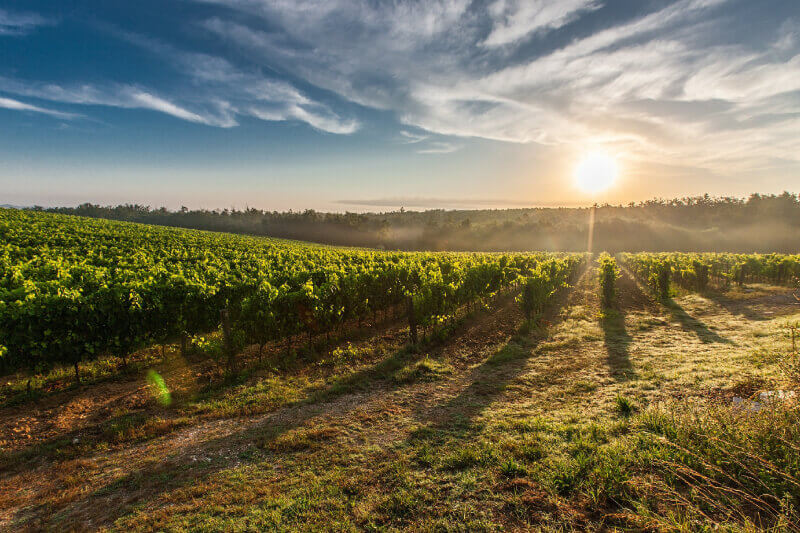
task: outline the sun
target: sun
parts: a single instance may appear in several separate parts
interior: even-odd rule
[[[618,176],[618,166],[615,158],[605,152],[599,151],[593,151],[584,155],[575,167],[574,178],[576,187],[586,193],[599,193],[611,187],[615,182]]]

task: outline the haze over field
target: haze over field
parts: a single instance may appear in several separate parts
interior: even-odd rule
[[[0,0],[0,531],[682,531],[800,532],[800,0]]]
[[[467,208],[588,205],[696,195],[735,196],[796,190],[800,157],[800,5],[794,0],[649,0],[487,1],[449,0],[420,2],[219,0],[172,2],[149,0],[131,3],[30,0],[0,7],[0,202],[15,205],[59,205],[136,203],[174,208],[254,207],[270,210],[376,211],[400,208]]]

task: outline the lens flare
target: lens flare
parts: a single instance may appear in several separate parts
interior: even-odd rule
[[[171,394],[162,376],[153,370],[151,368],[148,372],[146,377],[151,389],[151,391],[157,402],[164,406],[167,406],[171,404],[172,400]]]

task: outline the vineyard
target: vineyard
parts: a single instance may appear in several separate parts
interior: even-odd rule
[[[468,530],[800,531],[800,411],[795,397],[800,390],[800,255],[703,253],[495,253],[378,251],[5,209],[0,214],[0,530],[196,531],[259,530],[303,531]]]
[[[0,363],[6,370],[24,368],[39,373],[57,364],[72,364],[79,380],[79,362],[112,353],[125,360],[130,353],[149,345],[179,341],[185,346],[191,337],[224,327],[226,356],[232,369],[236,350],[244,345],[284,341],[290,348],[294,339],[328,333],[353,323],[359,324],[381,312],[401,310],[407,314],[414,338],[418,327],[432,327],[455,315],[459,310],[511,286],[524,283],[526,313],[539,312],[552,294],[574,275],[584,258],[579,254],[392,253],[335,249],[294,243],[185,230],[177,230],[64,216],[1,210],[0,231],[4,244],[0,258]]]
[[[676,286],[686,290],[701,293],[713,287],[719,290],[727,290],[733,284],[741,287],[746,283],[767,283],[776,285],[795,286],[800,278],[800,255],[770,254],[688,253],[645,253],[633,254],[623,253],[621,257],[622,262],[633,271],[637,278],[649,287],[652,293],[662,298],[669,297],[672,287]]]

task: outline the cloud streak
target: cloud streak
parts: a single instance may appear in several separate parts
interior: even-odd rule
[[[229,127],[237,125],[223,105],[216,114],[210,112],[198,113],[188,110],[162,97],[136,86],[115,84],[101,85],[84,84],[80,85],[61,85],[49,83],[23,82],[6,78],[0,78],[0,90],[7,92],[38,99],[68,104],[86,106],[94,105],[127,109],[144,109],[166,114],[183,120],[212,126]],[[61,118],[74,117],[79,115],[43,110],[50,114]],[[44,109],[29,105],[31,111]]]
[[[224,108],[228,120],[211,125],[232,126],[238,125],[236,116],[247,116],[269,121],[296,121],[303,122],[320,131],[337,134],[351,134],[358,130],[360,123],[357,119],[341,117],[327,106],[308,97],[287,81],[267,77],[256,71],[248,71],[235,66],[225,58],[204,53],[188,52],[154,39],[108,26],[107,31],[119,38],[151,52],[174,67],[192,80],[195,88],[209,100],[216,101],[218,107]],[[197,122],[191,113],[169,113],[180,118]]]
[[[20,36],[25,35],[42,26],[53,25],[54,21],[46,18],[34,13],[28,13],[12,12],[4,9],[0,9],[0,36]]]
[[[461,149],[461,146],[453,143],[447,142],[440,142],[439,141],[430,143],[425,147],[418,150],[417,149],[417,153],[422,154],[446,154],[455,152]]]
[[[43,114],[62,119],[70,119],[78,117],[80,115],[45,108],[21,102],[13,99],[0,97],[0,108],[18,111],[29,112]]]
[[[601,146],[639,164],[688,167],[717,174],[800,164],[800,17],[795,0],[773,0],[752,25],[752,4],[744,0],[671,0],[631,3],[627,8],[606,0],[397,0],[390,2],[362,0],[195,0],[203,9],[183,10],[168,38],[151,36],[148,32],[98,23],[101,33],[146,55],[154,73],[148,79],[136,72],[113,72],[116,78],[70,79],[63,72],[57,81],[16,79],[1,71],[0,91],[20,100],[6,98],[4,108],[65,118],[57,104],[148,110],[196,124],[229,129],[250,121],[295,122],[329,134],[348,135],[358,131],[373,109],[397,120],[388,141],[406,145],[409,152],[431,155],[455,152],[474,138],[514,143],[534,143],[576,151]],[[0,35],[25,35],[53,21],[42,16],[0,10]]]
[[[173,92],[184,95],[191,94],[191,99],[170,97],[136,83],[50,83],[0,77],[0,90],[18,95],[61,103],[85,106],[102,106],[126,109],[143,109],[165,114],[181,120],[209,126],[227,128],[238,126],[241,116],[270,121],[295,121],[304,123],[319,131],[336,134],[352,134],[360,128],[360,122],[353,118],[343,118],[329,107],[306,96],[287,81],[265,77],[257,72],[249,72],[236,67],[224,58],[203,53],[187,52],[156,40],[108,26],[101,26],[104,30],[118,38],[148,51],[169,64],[189,80],[189,86]],[[13,107],[10,100],[6,108],[39,112],[61,118],[74,117],[78,115],[48,110],[23,104]]]
[[[574,146],[603,144],[631,159],[665,165],[679,163],[724,172],[763,166],[776,159],[800,162],[800,136],[789,133],[799,125],[800,51],[797,16],[756,38],[730,43],[729,34],[749,27],[742,3],[734,0],[675,0],[631,17],[599,17],[614,7],[599,0],[497,0],[485,5],[448,0],[420,3],[400,0],[389,5],[358,0],[335,0],[321,7],[310,1],[206,0],[244,16],[218,15],[207,19],[202,26],[224,42],[308,82],[361,105],[394,112],[402,124],[436,135],[483,138],[508,142]],[[554,37],[567,28],[572,32],[551,46],[539,36]],[[591,32],[579,23],[596,15]]]
[[[494,20],[492,31],[483,42],[484,46],[493,47],[514,43],[532,34],[543,33],[552,29],[557,29],[576,19],[581,13],[599,8],[600,3],[595,0],[562,0],[558,2],[547,0],[496,0],[489,6],[488,10]]]

